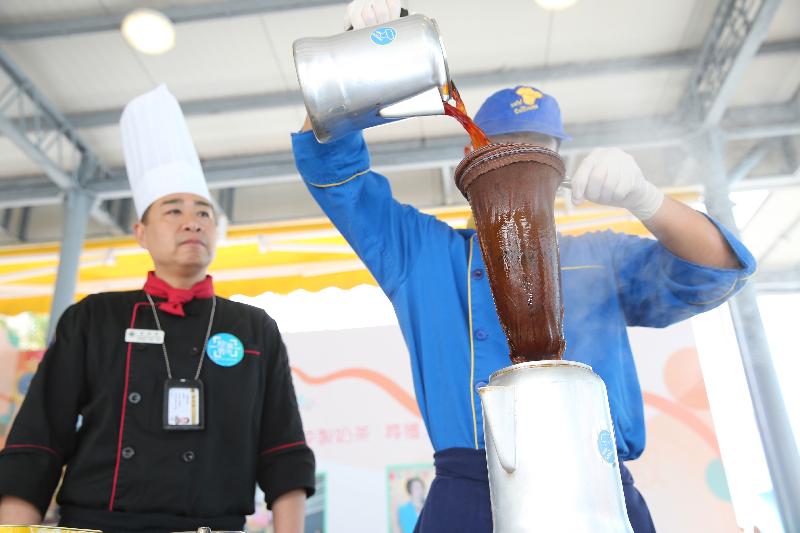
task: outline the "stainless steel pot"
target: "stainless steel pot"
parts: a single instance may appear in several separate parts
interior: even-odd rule
[[[329,142],[350,132],[409,117],[444,114],[443,102],[449,99],[449,76],[445,52],[435,20],[416,13],[381,26],[375,26],[322,38],[303,38],[294,42],[293,51],[296,70],[305,104],[315,135],[320,142]]]
[[[483,407],[486,448],[494,528],[494,533],[548,532],[554,533],[633,533],[627,517],[620,476],[613,429],[605,385],[588,365],[559,359],[516,364],[497,371],[491,377],[488,386],[478,389]]]

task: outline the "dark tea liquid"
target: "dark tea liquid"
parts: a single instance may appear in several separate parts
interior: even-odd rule
[[[561,297],[560,265],[553,210],[556,190],[564,175],[563,162],[556,152],[532,145],[492,145],[486,135],[469,117],[455,85],[451,82],[448,88],[456,106],[444,103],[445,113],[459,121],[470,136],[473,149],[458,166],[455,177],[457,186],[469,201],[475,219],[479,242],[500,322],[509,343],[512,363],[562,358],[565,348],[563,325],[563,305]]]
[[[555,152],[534,145],[508,144],[496,145],[472,153],[456,168],[456,180],[460,190],[466,190],[475,219],[479,242],[499,319],[507,338],[513,363],[561,358],[565,349],[558,246],[553,213],[556,190],[563,177],[563,163]]]
[[[477,149],[489,145],[490,142],[484,133],[473,121],[467,114],[466,109],[458,91],[451,80],[449,87],[449,92],[456,105],[454,106],[448,103],[444,103],[445,114],[454,118],[462,125],[469,135],[473,149]]]

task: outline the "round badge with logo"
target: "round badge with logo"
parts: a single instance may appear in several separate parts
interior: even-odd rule
[[[244,358],[244,350],[242,342],[234,335],[227,333],[220,333],[213,335],[209,340],[206,350],[210,360],[218,365],[225,367],[235,366]]]
[[[391,27],[383,27],[373,30],[370,35],[372,42],[379,45],[387,45],[391,43],[396,39],[397,33],[395,29]]]
[[[613,439],[611,433],[607,430],[601,430],[599,433],[597,443],[598,450],[603,459],[610,465],[614,465],[616,456],[615,452]]]

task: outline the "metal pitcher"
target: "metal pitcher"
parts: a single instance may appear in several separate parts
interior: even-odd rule
[[[522,363],[501,369],[491,376],[489,385],[478,390],[483,406],[485,438],[494,528],[495,533],[545,532],[554,533],[633,533],[626,510],[606,389],[602,380],[585,364],[560,359]]]
[[[321,142],[328,142],[351,132],[409,117],[444,114],[443,102],[449,99],[449,75],[445,53],[436,22],[424,15],[416,14],[381,25],[322,38],[304,38],[293,42],[293,53],[298,79],[315,136]]]

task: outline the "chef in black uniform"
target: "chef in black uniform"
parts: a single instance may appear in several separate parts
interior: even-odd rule
[[[245,515],[253,513],[256,482],[262,489],[273,512],[276,533],[302,532],[305,498],[314,492],[314,456],[306,443],[292,383],[287,353],[276,324],[263,310],[215,296],[211,277],[205,274],[215,252],[217,221],[200,163],[178,103],[163,85],[129,103],[120,120],[126,164],[139,220],[134,229],[138,242],[149,251],[155,265],[142,290],[93,294],[67,309],[59,321],[55,337],[37,371],[0,456],[0,523],[39,523],[64,472],[57,498],[63,526],[125,532],[186,531],[205,526],[220,530],[243,530]]]

